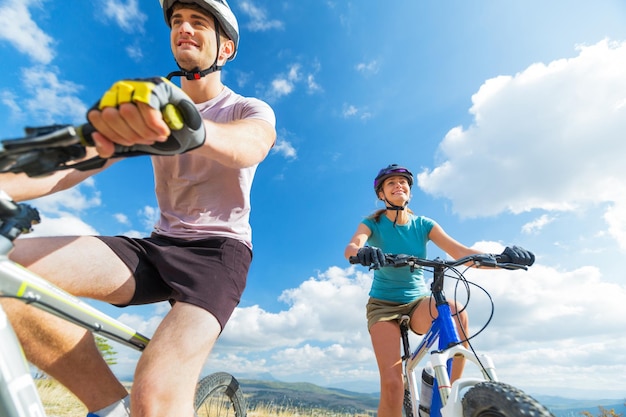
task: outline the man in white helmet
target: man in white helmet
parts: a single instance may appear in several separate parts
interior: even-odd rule
[[[129,402],[128,392],[114,376],[98,351],[90,334],[38,310],[14,301],[2,301],[8,314],[31,362],[69,388],[86,406],[91,417],[142,416],[192,417],[195,387],[202,368],[215,342],[240,299],[252,255],[251,231],[249,222],[250,190],[256,167],[267,155],[275,140],[275,117],[271,107],[259,100],[240,96],[221,83],[219,69],[236,54],[239,38],[237,21],[225,0],[160,0],[170,32],[171,49],[180,69],[169,76],[180,75],[183,93],[165,79],[129,80],[116,83],[87,115],[97,132],[92,133],[98,156],[107,160],[104,167],[87,171],[67,170],[36,179],[10,173],[0,177],[0,186],[17,201],[28,200],[68,188],[113,164],[121,147],[145,146],[167,148],[169,138],[195,143],[188,152],[171,156],[152,156],[160,217],[151,236],[144,239],[99,236],[45,237],[19,240],[11,258],[75,295],[98,299],[119,306],[169,301],[172,307],[159,326],[137,364]],[[182,116],[183,128],[164,117],[161,110],[173,97]]]

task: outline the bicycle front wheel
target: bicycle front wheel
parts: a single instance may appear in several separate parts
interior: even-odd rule
[[[194,406],[197,417],[246,417],[246,405],[244,397],[238,381],[230,374],[223,372],[218,372],[209,375],[200,380],[197,386]]]
[[[477,384],[467,391],[462,400],[463,417],[520,417],[524,416],[543,417],[555,417],[549,410],[534,399],[515,387],[499,382],[486,381]]]
[[[405,389],[404,392],[403,406],[403,410],[404,412],[403,417],[414,417],[413,412],[412,397],[409,389]]]

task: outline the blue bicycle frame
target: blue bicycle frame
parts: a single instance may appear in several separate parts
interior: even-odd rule
[[[485,378],[491,380],[496,380],[495,368],[490,358],[483,355],[477,356],[461,345],[461,340],[453,320],[452,312],[443,292],[444,272],[446,268],[442,265],[434,265],[433,277],[432,294],[439,315],[433,320],[430,328],[412,354],[408,349],[408,338],[403,334],[405,353],[403,358],[404,374],[412,397],[413,417],[419,417],[419,411],[418,403],[419,397],[419,384],[414,370],[429,352],[435,375],[430,413],[430,417],[442,417],[442,408],[448,405],[451,409],[459,406],[458,400],[460,389],[477,383],[477,379],[464,379],[455,384],[454,391],[450,381],[450,374],[452,359],[455,355],[462,355],[467,359],[479,365]],[[430,350],[438,340],[438,349],[433,351]],[[450,395],[456,400],[449,403]]]

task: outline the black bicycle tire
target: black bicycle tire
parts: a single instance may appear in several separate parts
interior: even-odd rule
[[[223,372],[216,372],[203,378],[198,382],[196,392],[194,404],[194,409],[198,417],[222,417],[231,416],[234,411],[234,417],[246,417],[247,412],[247,408],[243,392],[237,379],[229,373]]]
[[[485,381],[477,384],[467,391],[462,400],[463,417],[555,417],[550,411],[536,400],[519,389],[507,384],[501,382]]]
[[[409,389],[405,389],[404,392],[403,407],[404,413],[404,417],[414,417],[413,414],[413,409],[411,393]]]

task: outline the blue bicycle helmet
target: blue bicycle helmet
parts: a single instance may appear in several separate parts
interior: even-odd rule
[[[376,196],[378,197],[379,192],[383,184],[386,179],[392,176],[402,176],[406,178],[411,189],[414,181],[412,172],[406,168],[396,164],[391,164],[386,167],[380,170],[374,180],[374,188]]]

